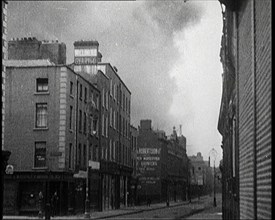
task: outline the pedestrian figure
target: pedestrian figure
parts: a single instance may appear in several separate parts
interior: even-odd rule
[[[59,199],[57,195],[57,192],[55,192],[52,197],[51,200],[52,215],[53,216],[55,216],[57,213],[58,199]]]
[[[42,191],[40,191],[39,194],[39,210],[38,217],[40,218],[44,217],[42,215],[42,209],[43,195]]]
[[[147,200],[147,206],[150,207],[151,203],[151,201],[150,196]]]

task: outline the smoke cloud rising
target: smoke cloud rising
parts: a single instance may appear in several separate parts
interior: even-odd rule
[[[152,119],[155,127],[171,133],[173,125],[178,122],[173,121],[169,115],[169,110],[173,99],[173,95],[177,90],[177,85],[174,78],[170,74],[171,69],[179,57],[179,53],[173,42],[173,37],[175,33],[199,22],[203,12],[202,8],[198,4],[180,1],[111,2],[35,2],[14,2],[10,1],[8,7],[8,34],[9,38],[16,37],[24,37],[29,36],[36,37],[41,40],[53,40],[57,39],[67,44],[67,63],[73,62],[73,42],[77,40],[97,39],[100,45],[100,50],[103,55],[103,62],[109,62],[118,68],[118,72],[132,93],[132,122],[137,126],[140,119]]]

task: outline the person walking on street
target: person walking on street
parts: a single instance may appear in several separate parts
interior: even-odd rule
[[[52,197],[51,200],[52,213],[52,217],[56,215],[57,214],[58,202],[58,198],[59,200],[57,193],[58,192],[55,192]]]

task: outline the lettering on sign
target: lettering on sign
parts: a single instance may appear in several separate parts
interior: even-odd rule
[[[139,154],[160,154],[161,149],[159,148],[139,148],[138,151]]]
[[[75,57],[75,59],[74,63],[77,64],[93,64],[97,63],[97,57]]]

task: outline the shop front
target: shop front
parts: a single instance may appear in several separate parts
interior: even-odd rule
[[[72,192],[74,184],[73,181],[72,174],[68,173],[52,172],[15,172],[11,175],[5,175],[4,179],[5,183],[4,194],[4,206],[3,208],[4,214],[10,215],[9,214],[15,215],[13,214],[25,215],[23,214],[37,215],[41,208],[44,213],[46,203],[50,203],[52,206],[54,205],[54,210],[56,215],[63,215],[68,214],[69,210],[73,210],[73,206],[74,196]],[[55,198],[55,204],[51,204],[52,203],[54,194],[56,194]]]

